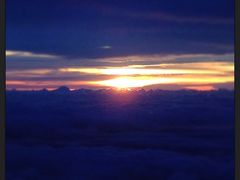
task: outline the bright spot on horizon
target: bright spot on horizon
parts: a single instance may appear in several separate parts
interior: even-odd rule
[[[144,86],[152,84],[151,80],[147,79],[139,79],[128,77],[119,77],[117,78],[108,80],[97,82],[96,83],[96,84],[106,86],[115,87],[121,89],[133,88],[140,87],[144,87]]]

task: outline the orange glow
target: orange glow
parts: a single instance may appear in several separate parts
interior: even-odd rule
[[[218,71],[218,69],[193,69],[189,67],[188,69],[187,67],[184,69],[170,68],[166,68],[156,69],[158,68],[153,69],[135,68],[124,67],[120,68],[116,67],[110,67],[106,68],[64,68],[60,69],[60,72],[75,72],[93,74],[113,75],[125,76],[128,75],[150,75],[169,74],[222,74],[225,72],[223,71]]]
[[[151,79],[137,78],[139,79],[128,77],[118,77],[120,78],[111,79],[109,80],[96,82],[96,84],[106,86],[114,87],[124,89],[128,88],[141,87],[147,86],[152,84],[156,84],[156,80],[156,79]],[[157,84],[167,82],[166,79],[158,79],[158,83]]]
[[[172,64],[174,63],[166,64],[136,65],[132,65],[120,67],[115,67],[83,68],[85,67],[77,68],[63,68],[58,71],[66,73],[71,72],[76,72],[90,74],[95,74],[117,76],[117,77],[106,80],[92,81],[88,83],[93,84],[99,86],[103,86],[119,88],[128,88],[143,87],[152,85],[163,84],[170,84],[183,85],[188,87],[192,87],[197,88],[193,85],[198,85],[199,88],[206,89],[212,89],[206,85],[212,84],[225,83],[229,83],[233,82],[233,72],[234,68],[233,63],[229,62],[200,62],[194,63],[184,63]]]
[[[190,87],[186,87],[186,89],[196,90],[201,91],[208,91],[215,90],[217,89],[212,86],[188,86]]]
[[[200,90],[212,90],[216,87],[221,87],[215,85],[233,83],[234,81],[234,63],[226,61],[224,62],[208,61],[210,62],[203,62],[161,63],[157,62],[150,64],[136,64],[120,66],[86,66],[84,67],[64,66],[54,69],[49,68],[37,69],[28,69],[16,71],[16,70],[7,71],[7,86],[10,87],[21,87],[19,88],[29,87],[34,89],[43,87],[48,88],[55,88],[62,85],[66,85],[77,89],[82,87],[91,88],[113,87],[119,89],[143,88],[152,86],[160,88],[164,85],[171,85],[182,88]],[[37,78],[37,81],[33,80]]]
[[[226,83],[231,82],[233,81],[233,77],[220,77],[222,78],[212,76],[212,77],[203,78],[203,77],[190,76],[186,76],[178,77],[179,76],[171,77],[159,77],[149,76],[151,77],[146,76],[140,77],[121,77],[103,81],[99,81],[92,83],[95,84],[105,86],[120,88],[127,88],[142,87],[151,85],[162,84],[177,84],[182,85],[180,84],[195,85],[202,85],[211,84]]]

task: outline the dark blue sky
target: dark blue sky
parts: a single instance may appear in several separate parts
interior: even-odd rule
[[[172,1],[160,0],[83,0],[7,0],[7,50],[13,50],[62,55],[68,57],[89,57],[122,56],[140,54],[148,55],[155,54],[184,53],[231,53],[233,50],[233,0],[221,0],[215,1],[203,0],[199,1],[185,0],[176,0]],[[103,48],[111,45],[110,49]]]
[[[98,0],[7,0],[7,87],[21,89],[38,89],[45,88],[52,89],[65,85],[73,89],[83,88],[105,88],[110,87],[131,88],[136,87],[169,89],[173,90],[185,88],[189,89],[208,90],[223,88],[233,89],[234,12],[234,0],[220,0],[216,1],[206,0],[197,1],[189,0]]]

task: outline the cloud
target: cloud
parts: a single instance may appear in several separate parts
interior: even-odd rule
[[[8,179],[38,179],[51,180],[56,179],[60,180],[73,179],[122,179],[143,179],[192,180],[196,179],[213,180],[217,179],[226,180],[233,179],[233,170],[234,162],[233,154],[234,144],[233,140],[234,120],[234,91],[213,91],[207,92],[185,91],[142,91],[123,93],[117,93],[113,91],[93,91],[81,90],[62,93],[42,91],[36,92],[23,92],[13,91],[7,92],[7,119],[6,123],[7,133],[7,171]]]
[[[140,11],[142,12],[132,10],[121,8],[114,6],[106,6],[105,4],[104,8],[101,4],[103,12],[104,13],[114,15],[118,15],[124,17],[133,18],[143,20],[144,20],[165,21],[177,23],[183,23],[200,24],[200,23],[213,25],[218,24],[232,24],[234,23],[234,19],[230,17],[215,17],[209,14],[206,16],[196,15],[197,13],[194,15],[180,15],[176,13],[168,12],[166,10],[162,10],[158,9],[158,11],[152,11],[148,12]]]
[[[112,49],[112,46],[106,45],[104,46],[99,47],[102,49]]]
[[[107,58],[99,58],[85,59],[81,58],[73,59],[68,59],[57,56],[46,54],[37,54],[32,52],[22,51],[6,51],[7,57],[11,59],[11,61],[7,61],[7,87],[10,88],[50,88],[55,88],[62,85],[67,85],[71,88],[75,88],[87,86],[88,87],[100,87],[98,88],[119,84],[128,84],[132,87],[134,84],[141,87],[146,86],[158,85],[181,84],[181,87],[193,87],[194,85],[211,87],[222,84],[228,84],[233,82],[233,61],[234,57],[232,53],[224,54],[165,54],[137,55]],[[48,59],[55,59],[59,57],[59,61],[52,61]],[[45,63],[41,63],[44,58]]]
[[[8,57],[23,58],[41,58],[54,59],[59,58],[59,56],[47,54],[37,53],[35,53],[27,51],[18,51],[6,50],[6,56]]]
[[[228,61],[233,62],[234,60],[234,55],[233,53],[219,54],[204,53],[200,54],[199,53],[195,53],[189,54],[185,53],[183,54],[161,54],[141,55],[136,55],[124,56],[105,58],[99,58],[98,60],[102,62],[113,63],[123,63],[128,64],[141,63],[146,64],[163,63],[180,63],[195,62],[214,61]]]
[[[88,87],[88,88],[95,87],[101,88],[107,86],[122,84],[137,85],[141,87],[156,85],[161,85],[160,88],[166,85],[173,84],[179,84],[183,87],[191,87],[194,85],[210,86],[222,84],[228,84],[233,82],[233,71],[234,67],[233,62],[233,54],[155,54],[151,55],[138,55],[108,58],[76,59],[69,59],[61,58],[57,61],[47,60],[49,58],[34,58],[29,60],[25,60],[21,57],[14,58],[7,62],[7,88],[37,88],[55,88],[62,85],[67,85],[71,88]],[[26,56],[32,55],[34,53],[22,53]],[[15,55],[18,53],[12,53],[8,51],[8,54]],[[43,64],[42,59],[46,60]]]
[[[128,13],[129,16],[135,18],[142,18],[150,20],[165,21],[167,21],[179,23],[192,23],[197,24],[201,23],[208,24],[233,24],[234,22],[235,21],[231,18],[222,18],[204,17],[185,16],[180,16],[172,14],[160,12],[155,12],[157,13]]]

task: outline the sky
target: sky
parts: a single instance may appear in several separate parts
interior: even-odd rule
[[[8,0],[6,21],[7,29],[6,56],[7,89],[54,89],[60,86],[67,86],[72,89],[87,88],[97,89],[102,88],[154,88],[174,90],[179,89],[186,89],[209,90],[221,88],[233,89],[234,33],[234,0],[228,0],[208,1],[176,0],[170,1],[160,0],[52,0]]]

